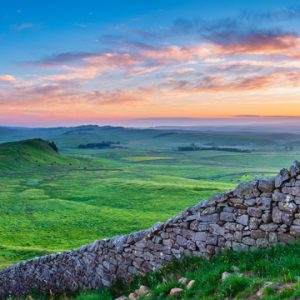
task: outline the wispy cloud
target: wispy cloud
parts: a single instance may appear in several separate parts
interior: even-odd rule
[[[11,75],[6,74],[4,75],[0,75],[0,82],[10,83],[16,81],[16,78],[15,77]]]
[[[97,55],[96,53],[82,52],[65,52],[63,53],[53,54],[53,55],[41,58],[41,59],[27,63],[28,65],[33,64],[45,66],[57,65],[64,64],[80,60]]]
[[[105,105],[109,105],[133,103],[145,102],[149,99],[149,95],[153,92],[152,91],[151,89],[146,89],[140,88],[142,89],[138,89],[131,91],[118,90],[114,91],[95,91],[85,96],[87,96],[87,100],[92,102],[92,103]]]
[[[188,80],[170,80],[167,85],[176,92],[189,93],[216,93],[214,92],[223,93],[229,93],[239,92],[237,93],[252,91],[258,92],[269,88],[274,89],[283,87],[287,88],[298,87],[300,86],[300,73],[296,72],[276,72],[272,73],[240,76],[229,79],[221,75],[206,75],[198,77],[198,79]]]
[[[21,31],[29,29],[34,27],[35,25],[33,23],[29,22],[26,23],[16,24],[11,25],[12,30],[17,31]]]

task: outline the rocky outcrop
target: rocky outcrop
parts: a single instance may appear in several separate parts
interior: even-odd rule
[[[278,243],[288,243],[300,236],[300,163],[296,162],[289,170],[283,169],[275,178],[267,179],[258,179],[251,182],[241,184],[234,190],[221,194],[213,196],[210,201],[203,201],[164,223],[155,224],[151,229],[109,239],[100,240],[76,250],[41,257],[20,263],[7,268],[0,272],[0,297],[17,296],[28,294],[33,288],[45,293],[51,291],[55,293],[91,288],[99,288],[108,286],[117,279],[128,280],[134,276],[158,269],[174,259],[178,259],[184,256],[200,256],[209,258],[224,249],[229,248],[246,251],[252,248],[266,247]]]

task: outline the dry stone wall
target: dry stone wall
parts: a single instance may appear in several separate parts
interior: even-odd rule
[[[158,269],[174,259],[178,259],[184,256],[201,256],[209,258],[225,248],[231,248],[244,251],[254,248],[266,247],[278,243],[288,243],[300,236],[300,162],[295,162],[289,170],[283,169],[275,178],[261,179],[238,185],[235,190],[213,196],[211,200],[201,202],[164,223],[158,223],[148,230],[141,231],[131,234],[97,241],[92,244],[79,249],[37,258],[14,265],[5,269],[0,272],[0,297],[19,296],[27,294],[34,289],[47,293],[51,290],[54,294],[65,291],[75,291],[88,288],[94,289],[108,286],[117,279],[127,280],[134,276]]]

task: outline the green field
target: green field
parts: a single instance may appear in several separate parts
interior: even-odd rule
[[[101,238],[122,234],[149,227],[154,223],[165,220],[191,205],[214,194],[233,188],[238,182],[248,180],[258,176],[269,176],[274,174],[282,167],[289,166],[293,160],[300,158],[300,133],[270,133],[193,131],[175,130],[131,129],[111,127],[83,126],[72,128],[36,129],[0,128],[0,141],[5,144],[0,145],[0,267],[4,267],[18,261],[39,255],[75,248]],[[177,151],[178,146],[186,146],[192,143],[202,146],[211,145],[251,150],[251,154],[226,151]],[[96,149],[78,149],[78,144],[98,143],[104,141],[120,142],[120,148]],[[58,154],[50,148],[47,143],[36,138],[54,141],[60,150]],[[28,142],[15,142],[26,139],[36,139]]]

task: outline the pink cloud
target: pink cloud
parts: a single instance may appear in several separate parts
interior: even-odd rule
[[[16,78],[14,76],[6,74],[7,75],[0,75],[0,81],[10,83],[16,81]]]
[[[251,39],[223,45],[217,45],[216,53],[220,55],[229,55],[233,54],[246,55],[265,55],[265,56],[277,54],[278,55],[284,55],[290,57],[295,57],[299,55],[300,47],[300,40],[297,36],[290,34],[285,34],[287,35],[262,36]]]
[[[272,89],[281,88],[285,88],[292,89],[290,88],[300,87],[300,74],[297,72],[285,72],[287,71],[279,73],[270,73],[261,75],[259,74],[247,76],[241,76],[238,78],[229,79],[219,75],[206,76],[198,79],[200,81],[176,80],[169,80],[168,84],[170,93],[170,95],[172,90],[177,93],[188,94],[224,93],[239,93],[253,91],[260,92]]]

